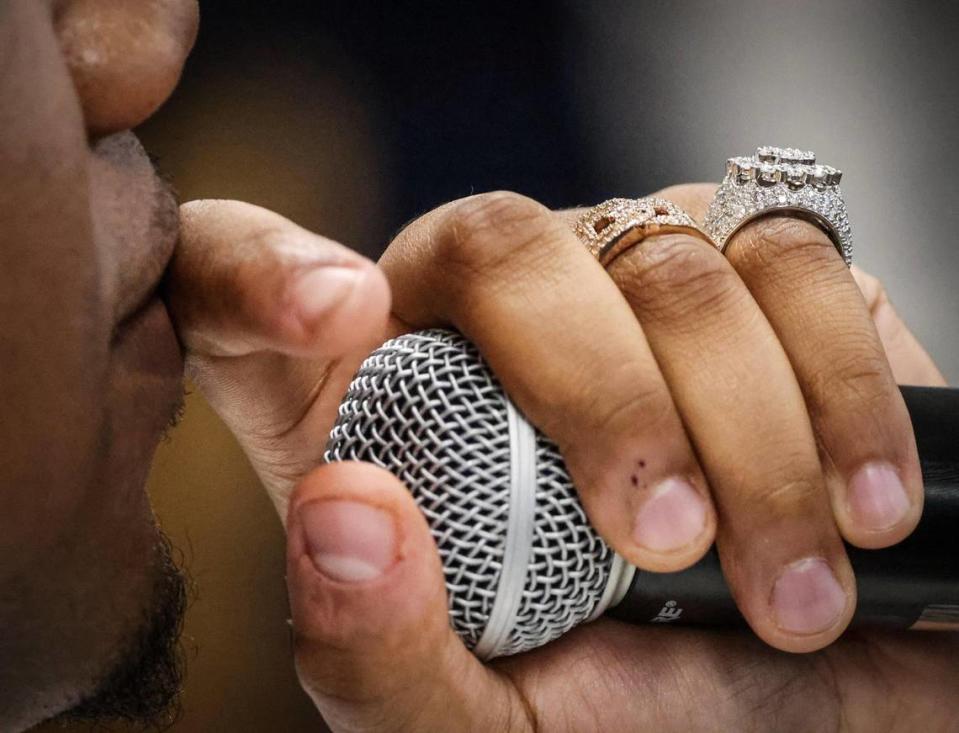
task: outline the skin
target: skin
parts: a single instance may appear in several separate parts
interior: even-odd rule
[[[5,407],[0,435],[0,731],[24,730],[47,718],[125,720],[162,727],[170,722],[181,683],[176,644],[185,604],[186,584],[156,523],[144,486],[154,450],[182,405],[183,351],[159,290],[179,235],[177,202],[157,176],[130,128],[144,122],[173,91],[197,32],[198,10],[196,0],[10,0],[0,3],[0,251],[0,403]],[[345,320],[332,330],[346,333],[319,341],[314,327],[295,336],[313,348],[323,343],[332,357],[371,340],[361,324],[381,328],[380,307],[370,316],[359,303],[351,314],[362,326],[349,329]],[[338,246],[342,259],[376,273],[372,264]],[[278,335],[288,347],[292,332],[279,330]]]
[[[455,325],[477,342],[528,416],[561,444],[592,520],[611,544],[642,567],[667,570],[692,563],[716,536],[743,611],[763,640],[790,651],[822,648],[839,634],[853,607],[822,633],[795,638],[770,623],[765,599],[781,564],[813,552],[828,559],[847,588],[851,581],[837,537],[877,547],[907,535],[918,516],[914,449],[880,347],[880,337],[896,373],[931,383],[942,377],[897,320],[874,281],[864,280],[865,305],[814,232],[767,221],[734,245],[728,261],[690,241],[648,242],[603,274],[570,236],[567,219],[515,194],[492,194],[454,203],[422,218],[396,239],[379,269],[348,250],[256,207],[230,202],[198,202],[182,208],[181,242],[171,262],[176,228],[171,201],[128,128],[144,121],[173,89],[196,31],[196,5],[188,0],[9,1],[0,6],[2,221],[0,312],[4,342],[0,396],[11,418],[0,425],[0,476],[5,510],[0,521],[0,727],[17,731],[72,707],[112,699],[153,700],[154,689],[134,673],[155,628],[176,629],[176,604],[160,603],[177,584],[142,486],[153,450],[178,401],[182,363],[174,320],[190,372],[242,442],[284,517],[289,516],[289,570],[298,670],[304,687],[337,730],[757,728],[774,715],[783,729],[808,727],[810,714],[839,729],[954,729],[957,713],[946,683],[954,669],[955,637],[850,636],[814,656],[786,656],[754,638],[594,623],[537,652],[483,667],[450,632],[438,559],[423,519],[398,481],[370,466],[340,465],[314,470],[343,388],[363,354],[388,334],[433,325]],[[706,504],[704,530],[691,542],[670,552],[648,552],[618,518],[636,516],[656,479],[674,474],[687,478]],[[912,493],[909,514],[893,528],[866,535],[842,514],[843,481],[865,458],[889,461]],[[306,524],[338,501],[324,543],[362,536],[387,548],[374,572],[358,582],[330,572]],[[770,436],[744,448],[712,446],[719,417],[699,404],[705,363],[725,371],[718,393],[738,412],[723,416],[746,436]],[[851,317],[822,331],[778,260],[806,267],[823,298]],[[743,377],[730,352],[770,370],[761,399],[733,400]],[[815,356],[833,342],[851,350],[821,361],[849,366],[849,379],[819,392]],[[684,343],[719,308],[736,327]],[[672,286],[721,284],[710,299],[691,287],[684,302],[671,287],[652,299],[658,280]],[[785,539],[783,554],[746,553],[742,548],[772,535]],[[556,368],[533,375],[517,366],[560,354]],[[861,455],[837,416],[847,416],[867,439]],[[681,188],[668,193],[693,209],[704,194]],[[784,257],[768,258],[766,245],[782,248]]]
[[[145,690],[176,665],[162,653],[178,627],[183,587],[153,517],[143,486],[153,451],[182,398],[182,353],[164,306],[155,291],[177,240],[176,201],[156,176],[137,140],[125,129],[144,120],[173,89],[196,32],[197,10],[195,2],[97,3],[97,13],[87,13],[92,3],[13,0],[0,5],[0,160],[0,303],[4,346],[0,364],[0,401],[6,412],[0,428],[0,492],[5,510],[0,514],[0,730],[19,730],[94,697],[110,675],[142,668],[144,687],[130,714],[151,715],[148,698],[162,708],[168,701]],[[147,19],[161,10],[166,20],[152,35],[134,40],[123,26],[138,23],[141,9]],[[123,54],[102,55],[104,48],[129,49]],[[98,23],[103,35],[84,27],[89,20]],[[111,691],[118,701],[121,685]]]
[[[688,237],[650,238],[604,273],[569,232],[577,212],[552,212],[516,194],[496,192],[448,204],[413,223],[393,241],[380,263],[393,298],[374,270],[364,269],[351,291],[314,314],[314,330],[285,326],[290,300],[273,294],[295,292],[300,272],[331,256],[349,258],[336,245],[257,208],[231,202],[196,202],[182,206],[183,239],[171,267],[170,305],[188,351],[188,371],[242,442],[288,526],[288,569],[297,669],[301,682],[334,731],[452,730],[765,730],[775,721],[775,730],[952,730],[959,722],[952,684],[959,638],[945,634],[842,632],[855,605],[851,591],[840,618],[818,634],[792,634],[776,626],[769,612],[770,586],[783,565],[814,552],[829,559],[847,585],[853,582],[838,538],[866,546],[890,545],[910,532],[921,510],[916,492],[903,522],[880,533],[865,531],[832,507],[842,494],[841,467],[880,457],[913,482],[915,447],[894,381],[943,385],[943,377],[894,312],[877,280],[855,269],[849,273],[817,229],[775,218],[755,224],[733,243],[728,259]],[[740,607],[759,636],[669,628],[634,628],[606,619],[581,627],[546,648],[484,665],[469,654],[449,627],[442,571],[425,521],[400,481],[371,465],[344,463],[316,468],[341,395],[367,348],[329,359],[358,324],[348,315],[361,302],[368,324],[387,321],[370,339],[432,326],[455,326],[477,343],[517,403],[562,449],[591,519],[615,548],[640,566],[663,569],[687,566],[716,538]],[[677,553],[647,554],[615,520],[642,502],[642,489],[629,481],[633,466],[622,458],[639,450],[651,470],[692,476],[713,501],[702,539]],[[661,193],[701,214],[712,187],[682,186]],[[716,389],[742,390],[743,366],[761,362],[770,376],[744,400]],[[819,364],[850,365],[849,377],[822,393],[813,375]],[[813,321],[839,306],[850,315],[821,327]],[[343,548],[362,548],[363,566],[345,564]],[[768,286],[756,278],[757,261],[767,267]],[[865,446],[842,436],[853,425]],[[708,384],[713,405],[699,405]],[[805,272],[802,295],[791,283]],[[807,288],[822,297],[803,303]],[[777,312],[775,298],[789,299]]]

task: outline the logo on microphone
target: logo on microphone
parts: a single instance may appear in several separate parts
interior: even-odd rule
[[[666,602],[660,612],[650,621],[654,623],[669,623],[677,620],[682,616],[683,609],[677,606],[677,602],[672,600]]]

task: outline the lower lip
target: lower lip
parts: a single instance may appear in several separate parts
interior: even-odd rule
[[[121,361],[129,372],[139,374],[157,383],[156,389],[167,387],[172,391],[180,389],[184,364],[183,353],[164,302],[158,298],[154,298],[123,323],[116,333],[113,346],[115,357]]]

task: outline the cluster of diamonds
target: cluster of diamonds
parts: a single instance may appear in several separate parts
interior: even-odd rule
[[[699,229],[698,225],[686,212],[670,201],[652,197],[638,199],[616,198],[605,201],[586,212],[574,226],[574,231],[592,254],[605,264],[615,256],[614,247],[628,232],[639,230],[637,240],[654,233],[662,227]]]
[[[809,219],[823,228],[836,244],[847,264],[851,264],[852,248],[851,230],[840,187],[842,172],[830,166],[817,163],[814,152],[766,146],[758,148],[754,156],[732,158],[727,161],[725,177],[706,214],[703,227],[720,248],[724,248],[730,237],[747,222],[771,211],[782,210],[790,211]]]

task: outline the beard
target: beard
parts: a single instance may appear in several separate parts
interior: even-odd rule
[[[185,663],[180,638],[191,586],[185,573],[174,559],[174,552],[168,538],[160,532],[155,546],[154,565],[155,580],[147,613],[139,627],[118,657],[116,662],[91,694],[74,707],[58,716],[55,720],[62,723],[90,723],[105,724],[124,721],[146,729],[164,730],[173,724],[179,715],[179,694],[182,687]]]

